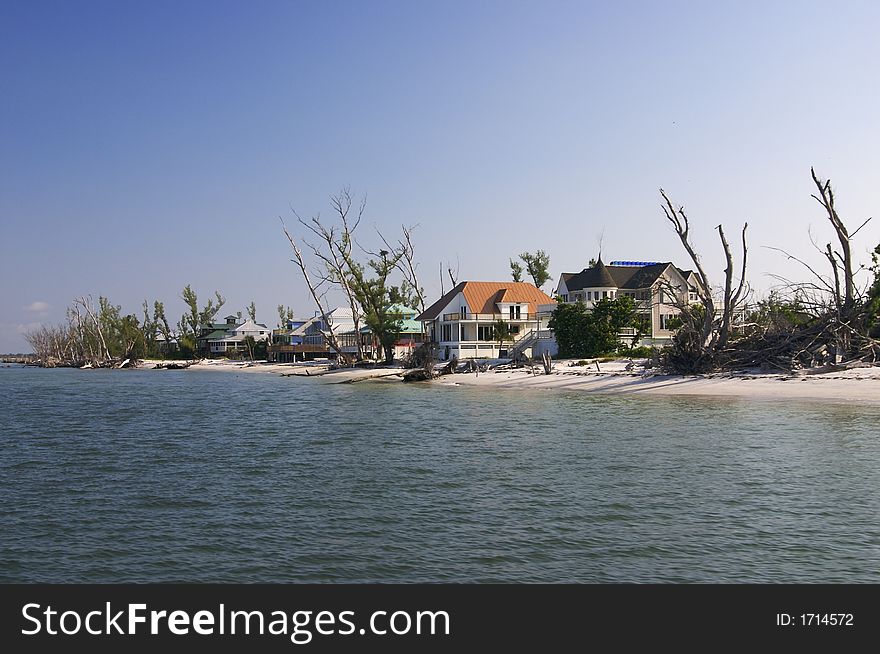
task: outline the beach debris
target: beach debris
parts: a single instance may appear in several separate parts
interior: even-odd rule
[[[418,368],[406,372],[403,376],[403,382],[412,382],[429,381],[435,378],[432,371],[422,368]]]

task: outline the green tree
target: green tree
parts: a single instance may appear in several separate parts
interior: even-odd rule
[[[254,301],[252,301],[247,308],[247,312],[249,317],[251,321],[256,322],[256,309]]]
[[[247,349],[249,358],[253,361],[254,359],[254,352],[256,345],[256,341],[254,337],[250,335],[246,335],[243,341]]]
[[[880,243],[872,252],[872,265],[869,269],[874,273],[874,278],[872,284],[868,290],[866,301],[866,315],[868,323],[868,334],[873,338],[880,338]]]
[[[153,315],[153,321],[159,334],[164,338],[164,348],[159,348],[158,354],[162,355],[171,353],[173,337],[165,314],[164,303],[157,300],[154,302]]]
[[[605,298],[596,303],[592,310],[587,308],[585,303],[559,304],[551,318],[549,325],[554,331],[561,358],[576,358],[593,357],[616,352],[621,348],[620,335],[621,330],[628,327],[639,329],[639,323],[645,319],[638,313],[633,299],[626,296],[620,296],[615,299]]]
[[[378,258],[369,261],[368,266],[375,276],[368,277],[364,267],[350,258],[347,261],[350,277],[350,284],[357,300],[363,310],[363,319],[384,353],[384,361],[388,364],[392,363],[394,358],[394,345],[399,337],[402,326],[401,316],[390,311],[391,304],[387,282],[388,277],[396,267],[401,257],[401,253],[382,250],[378,253]]]
[[[540,288],[550,279],[549,270],[550,259],[548,254],[542,250],[538,250],[533,254],[526,252],[520,254],[520,258],[525,264],[527,273],[532,279],[535,286]]]
[[[522,282],[523,268],[522,264],[517,261],[513,259],[509,260],[512,278],[513,282]]]
[[[215,290],[215,298],[210,299],[200,310],[197,295],[189,284],[182,290],[182,297],[189,310],[184,314],[178,324],[179,336],[182,350],[186,349],[191,355],[195,354],[197,347],[197,341],[203,329],[210,327],[212,320],[225,303],[225,299]]]
[[[279,317],[278,329],[286,329],[288,322],[292,320],[294,315],[293,310],[290,306],[286,307],[283,305],[278,305],[277,309]]]
[[[420,296],[414,287],[404,278],[398,286],[390,286],[388,289],[388,296],[390,304],[400,304],[409,308],[417,308],[420,304]]]
[[[512,331],[510,325],[502,319],[498,319],[493,323],[492,328],[493,339],[499,342],[499,355],[504,343],[512,338]]]
[[[144,344],[144,356],[152,357],[157,355],[157,336],[159,332],[157,322],[150,314],[148,301],[144,300],[142,305],[143,315],[143,319],[141,325],[142,336]]]

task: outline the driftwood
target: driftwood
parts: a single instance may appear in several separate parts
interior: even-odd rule
[[[191,366],[194,362],[170,362],[165,364],[160,363],[155,366],[156,369],[175,370],[181,370],[186,369]]]
[[[418,368],[409,371],[403,375],[403,382],[412,382],[429,381],[435,378],[435,377],[432,371],[422,368]]]

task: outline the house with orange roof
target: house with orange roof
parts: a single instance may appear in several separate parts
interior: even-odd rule
[[[521,354],[530,356],[542,337],[549,337],[547,324],[557,303],[553,299],[530,283],[508,281],[496,282],[467,281],[459,283],[416,318],[425,326],[426,339],[439,345],[440,360],[483,358],[506,358]],[[511,337],[501,344],[495,337],[495,322],[504,320],[510,328]]]

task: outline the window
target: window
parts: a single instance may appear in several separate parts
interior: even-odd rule
[[[478,340],[483,341],[490,341],[494,340],[493,327],[492,325],[478,325]]]
[[[510,306],[509,309],[509,319],[514,319],[514,306]]]
[[[448,324],[443,324],[441,327],[441,340],[447,342],[452,340],[452,325]]]
[[[563,302],[566,303],[569,301],[568,296],[568,294],[562,294],[562,296],[561,297]]]
[[[460,319],[466,319],[467,317],[467,307],[465,306],[461,306],[460,309]]]
[[[608,297],[608,291],[602,291],[602,295],[603,299],[607,299]]]

